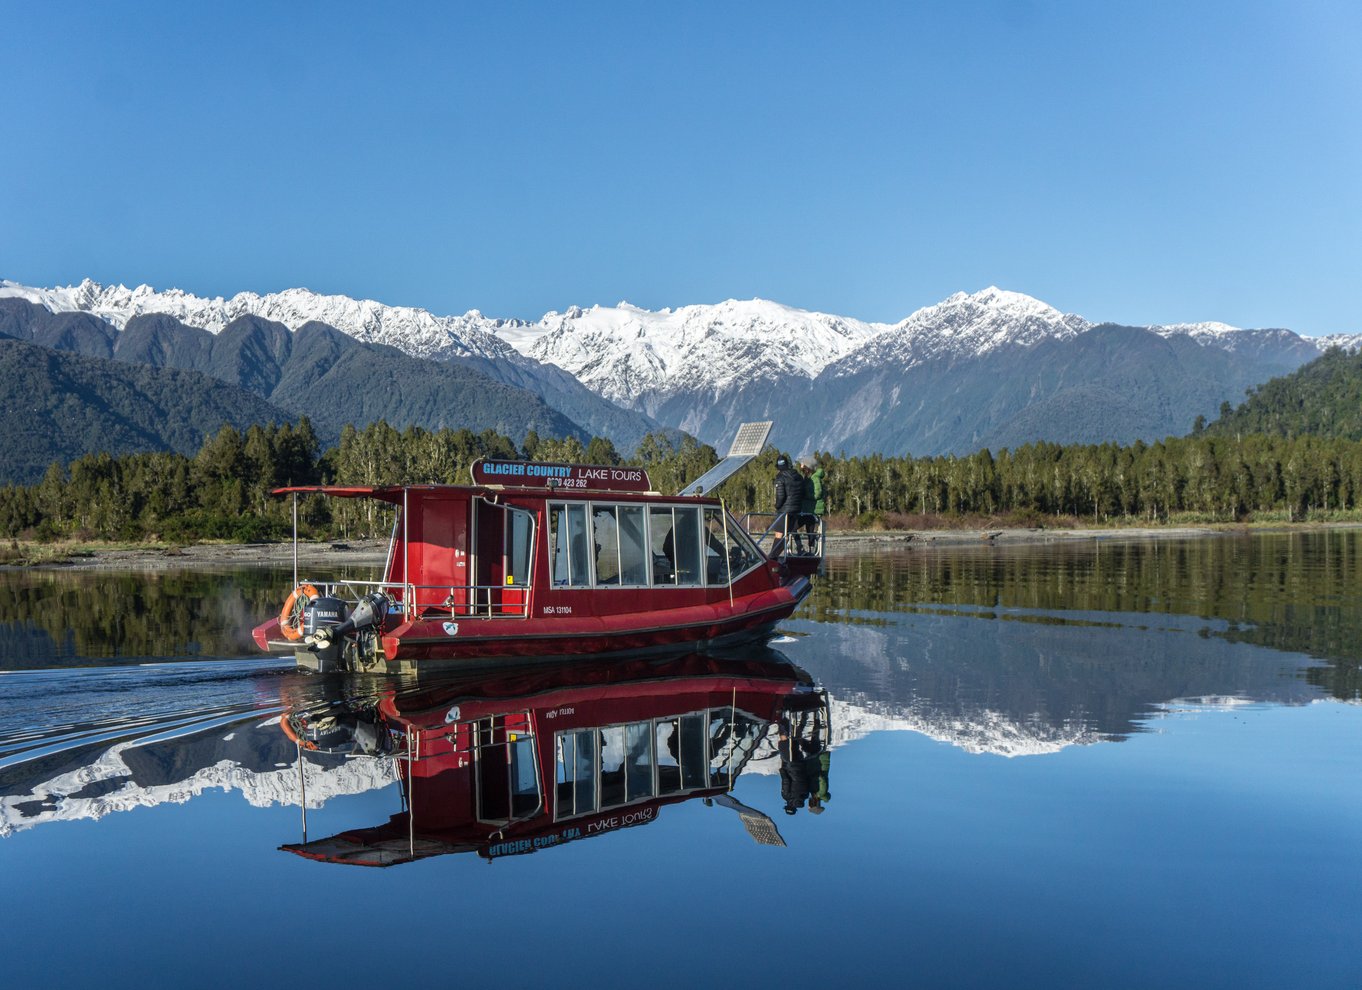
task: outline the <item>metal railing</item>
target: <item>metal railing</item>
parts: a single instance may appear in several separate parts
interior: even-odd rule
[[[765,513],[745,513],[739,521],[748,534],[767,557],[773,559],[788,557],[821,557],[823,553],[825,532],[825,525],[822,517],[804,513],[800,518],[805,519],[811,518],[816,519],[816,528],[811,532],[805,532],[801,525],[791,533],[784,533],[782,538],[777,538],[778,527],[786,518],[785,514]]]
[[[529,614],[529,587],[525,585],[420,585],[397,582],[365,581],[346,579],[335,581],[310,581],[304,577],[300,584],[310,584],[323,594],[340,598],[354,604],[365,595],[376,591],[388,596],[395,609],[408,618],[429,617],[469,618],[526,618]]]

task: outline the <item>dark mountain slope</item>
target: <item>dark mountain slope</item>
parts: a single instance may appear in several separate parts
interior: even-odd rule
[[[253,424],[290,421],[296,417],[249,392],[193,372],[128,365],[101,358],[62,352],[17,339],[0,338],[0,428],[8,439],[0,466],[0,481],[24,483],[39,481],[48,464],[96,452],[119,454],[170,449],[189,456],[197,452],[205,438],[226,423],[243,430]]]
[[[431,429],[465,427],[477,433],[490,428],[519,441],[531,428],[543,436],[590,438],[587,431],[530,391],[496,381],[473,369],[449,363],[412,358],[389,346],[361,343],[325,324],[313,322],[300,327],[293,336],[291,357],[283,366],[271,399],[285,409],[311,410],[330,421],[351,422],[361,425],[381,419],[395,425],[416,424]]]
[[[246,389],[286,410],[292,418],[308,414],[324,442],[335,439],[346,422],[362,426],[381,418],[395,426],[466,427],[477,432],[490,428],[518,440],[532,429],[544,436],[589,438],[587,431],[530,391],[495,380],[475,369],[452,363],[412,358],[388,346],[365,344],[320,323],[309,324],[294,334],[281,324],[255,317],[241,317],[215,335],[160,313],[134,316],[122,332],[89,314],[52,314],[43,307],[14,298],[0,301],[0,333],[65,350],[107,356],[130,365],[148,365],[196,372]],[[637,415],[612,407],[625,419],[638,420]]]
[[[113,342],[118,334],[117,329],[99,317],[86,313],[52,313],[43,307],[18,298],[0,298],[0,333],[44,346],[94,357],[109,358],[113,352]]]
[[[1165,337],[1143,328],[1102,325],[1068,340],[1046,340],[1032,347],[1004,347],[978,358],[929,361],[905,370],[889,365],[844,372],[834,363],[806,390],[793,389],[777,422],[787,424],[775,439],[792,450],[815,446],[854,453],[965,454],[981,448],[1015,447],[1038,439],[1061,443],[1130,442],[1186,434],[1197,416],[1212,414],[1221,402],[1270,377],[1292,358],[1276,349],[1241,355],[1199,344],[1185,336]]]
[[[256,317],[240,317],[215,335],[160,314],[130,319],[115,353],[119,360],[156,362],[197,370],[256,392],[284,409],[311,417],[322,437],[332,439],[347,422],[360,426],[382,419],[399,428],[414,424],[430,429],[466,427],[476,432],[491,428],[518,440],[532,429],[543,435],[588,438],[580,426],[547,405],[536,394],[495,381],[476,371],[456,365],[410,357],[389,346],[362,343],[326,325],[313,322],[292,333],[284,325]]]
[[[633,451],[646,433],[660,432],[679,439],[679,431],[662,426],[657,419],[640,412],[623,408],[590,390],[568,372],[556,366],[521,356],[512,361],[496,362],[476,357],[451,356],[440,360],[445,363],[479,372],[511,387],[526,389],[542,397],[546,403],[580,425],[591,435],[610,437],[621,451]]]

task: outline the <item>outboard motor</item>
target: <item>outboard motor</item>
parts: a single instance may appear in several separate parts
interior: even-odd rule
[[[347,620],[347,604],[337,597],[323,595],[309,601],[303,611],[303,640],[309,652],[316,656],[315,669],[322,672],[335,669],[341,657],[342,640],[325,634]]]
[[[303,617],[303,639],[310,641],[321,629],[341,624],[347,617],[347,605],[342,599],[329,596],[320,596],[309,601],[304,608]]]
[[[389,608],[389,598],[378,592],[363,596],[348,615],[345,614],[345,603],[335,599],[321,598],[312,604],[324,606],[317,611],[318,620],[315,624],[305,616],[307,652],[316,660],[304,661],[300,652],[300,663],[321,672],[365,664],[372,661],[377,651],[377,638]],[[335,614],[339,621],[321,621],[325,613]]]
[[[317,630],[316,639],[320,643],[323,639],[334,640],[349,632],[363,630],[372,626],[381,626],[383,618],[388,613],[389,601],[386,595],[376,592],[365,596],[359,600],[350,616],[336,625]]]

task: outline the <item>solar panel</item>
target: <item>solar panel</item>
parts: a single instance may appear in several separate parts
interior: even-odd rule
[[[726,457],[736,457],[741,456],[750,458],[758,456],[764,448],[773,426],[773,421],[742,423]]]
[[[703,475],[682,489],[680,495],[692,495],[708,493],[758,455],[764,448],[773,426],[772,420],[763,422],[745,423],[741,425],[726,457]]]

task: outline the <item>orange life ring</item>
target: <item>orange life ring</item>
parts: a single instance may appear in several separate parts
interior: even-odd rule
[[[320,596],[318,590],[310,584],[299,584],[290,594],[284,604],[279,615],[280,628],[284,637],[291,641],[297,641],[303,637],[303,607],[309,601]]]

